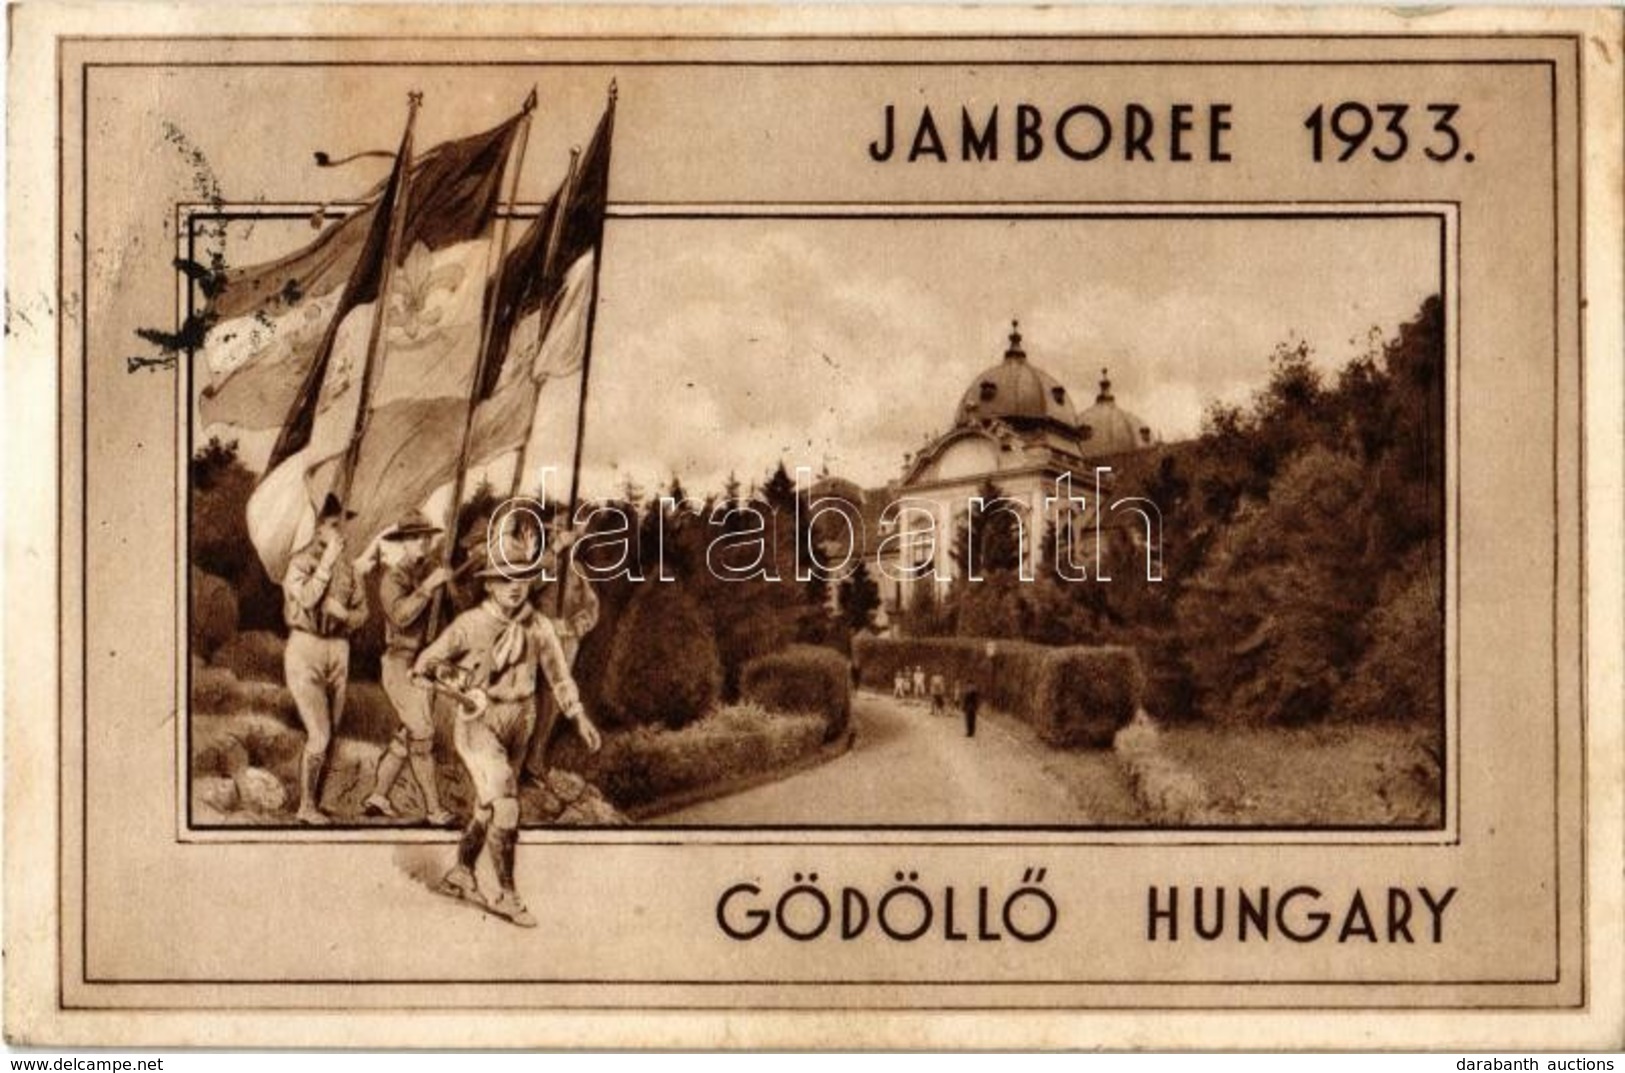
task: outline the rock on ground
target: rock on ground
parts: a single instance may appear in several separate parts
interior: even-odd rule
[[[622,826],[630,822],[598,790],[579,775],[559,768],[550,768],[544,777],[521,787],[521,814],[524,825],[593,826]]]
[[[203,776],[194,780],[194,799],[219,812],[228,813],[237,809],[239,802],[239,794],[237,784],[234,778],[226,776]]]
[[[298,805],[298,764],[303,750],[304,734],[269,715],[246,712],[193,717],[192,765],[194,821],[208,825],[265,823],[276,813],[281,820]],[[520,791],[522,823],[528,826],[574,825],[617,826],[630,822],[579,774],[552,767],[541,779],[524,779]],[[330,747],[322,785],[321,806],[339,823],[363,820],[363,801],[372,792],[384,747],[369,741],[341,735]],[[467,776],[456,756],[437,754],[438,787],[442,804],[463,822],[471,815],[475,804]],[[423,796],[408,764],[389,793],[399,820],[369,820],[383,825],[420,823],[425,813]]]
[[[249,811],[267,813],[281,811],[288,802],[288,794],[282,782],[276,775],[262,768],[249,766],[236,773],[235,783],[242,806]]]

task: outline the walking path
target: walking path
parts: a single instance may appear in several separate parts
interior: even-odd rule
[[[1058,753],[1039,742],[1027,727],[1000,713],[983,711],[975,738],[966,738],[961,714],[933,715],[928,703],[901,701],[875,692],[855,693],[851,726],[857,735],[852,750],[833,761],[775,782],[647,820],[645,825],[996,825],[1001,826],[1118,824],[1132,821],[1133,806],[1120,768],[1109,750]]]

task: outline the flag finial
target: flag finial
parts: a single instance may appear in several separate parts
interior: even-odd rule
[[[608,90],[608,98],[611,103],[615,102],[618,98],[618,83],[616,79],[612,77]]]
[[[423,93],[418,90],[413,90],[408,92],[408,98],[409,108],[414,112],[423,104]]]
[[[538,103],[538,92],[537,87],[533,85],[522,106],[523,112],[527,114],[532,112],[536,107]]]

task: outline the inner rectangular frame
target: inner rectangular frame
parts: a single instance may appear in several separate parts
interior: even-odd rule
[[[1309,825],[1145,827],[1141,826],[864,824],[860,825],[664,825],[654,822],[621,827],[522,828],[521,841],[549,845],[864,845],[1060,846],[1359,845],[1458,845],[1461,807],[1458,658],[1459,578],[1458,534],[1459,496],[1459,203],[1424,201],[1334,202],[958,202],[872,203],[821,201],[817,202],[610,202],[606,227],[667,220],[975,220],[1145,218],[1178,219],[1319,219],[1406,218],[1433,219],[1439,223],[1439,291],[1445,314],[1445,415],[1446,461],[1444,550],[1445,618],[1443,662],[1445,771],[1441,784],[1441,825],[1433,828]],[[187,717],[176,721],[176,841],[186,843],[257,843],[434,844],[454,841],[454,833],[424,828],[376,826],[314,829],[300,826],[197,827],[190,822],[190,646],[177,646],[176,705]],[[176,636],[186,638],[190,603],[190,489],[187,465],[193,450],[193,368],[188,363],[177,379],[177,434],[186,449],[178,453]],[[206,220],[307,218],[318,212],[337,218],[359,210],[361,203],[179,203],[175,207],[177,256],[194,260],[197,225]],[[199,307],[201,294],[176,276],[176,326]],[[514,219],[533,219],[541,204],[520,202],[506,212]]]

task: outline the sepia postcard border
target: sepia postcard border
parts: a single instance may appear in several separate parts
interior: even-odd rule
[[[1586,363],[1618,349],[1621,282],[1617,243],[1620,214],[1619,188],[1584,172],[1588,135],[1596,135],[1591,151],[1619,149],[1619,102],[1577,97],[1574,124],[1580,147],[1574,226],[1577,279],[1580,404],[1584,415],[1578,440],[1579,523],[1580,805],[1584,825],[1579,842],[1583,1019],[1546,1015],[1541,1008],[1501,1007],[1529,1016],[1493,1021],[1469,1014],[1445,1017],[1402,1006],[1291,1007],[1335,1011],[1333,1023],[1307,1026],[1289,1014],[1234,1018],[1221,1025],[1176,1006],[1147,1007],[1168,1012],[1153,1023],[1111,1008],[1055,1009],[1029,1015],[996,1014],[947,1020],[914,1006],[896,1010],[865,1004],[874,1016],[858,1021],[858,1035],[872,1043],[962,1045],[1078,1046],[1085,1031],[1092,1045],[1144,1045],[1153,1027],[1158,1041],[1217,1046],[1324,1046],[1330,1038],[1397,1045],[1459,1046],[1494,1037],[1531,1045],[1619,1045],[1622,1038],[1619,984],[1613,971],[1620,967],[1620,927],[1614,922],[1594,937],[1583,928],[1594,913],[1606,924],[1620,908],[1619,849],[1607,836],[1619,834],[1620,772],[1591,766],[1597,756],[1617,762],[1618,725],[1589,726],[1598,689],[1613,703],[1621,679],[1617,658],[1591,659],[1589,647],[1619,641],[1618,575],[1619,521],[1605,508],[1618,506],[1620,416],[1586,407],[1586,392],[1595,390],[1603,403],[1619,400],[1619,369],[1602,365],[1601,382],[1586,383]],[[8,1037],[35,1042],[71,1040],[137,1044],[185,1039],[195,1042],[287,1041],[290,1028],[305,1041],[358,1044],[371,1040],[400,1044],[447,1037],[444,1028],[422,1018],[407,1021],[373,1009],[351,1008],[346,1019],[313,1022],[275,1004],[236,1009],[225,1023],[199,1019],[203,1007],[151,1007],[70,1014],[63,993],[59,890],[43,894],[24,884],[25,866],[55,855],[60,869],[65,819],[59,796],[54,828],[19,837],[18,802],[39,803],[40,787],[21,788],[12,777],[7,794],[7,958]],[[613,1040],[627,1046],[728,1041],[733,1047],[793,1040],[804,1046],[850,1045],[855,1035],[852,1020],[808,1018],[819,1010],[742,1017],[702,1006],[682,1019],[652,1017],[635,1026],[628,1021],[525,1014],[522,1024],[503,1011],[488,1010],[459,1020],[459,1039],[487,1041],[548,1040],[555,1045],[588,1045]],[[1604,71],[1595,57],[1581,55],[1583,44],[1618,45],[1619,13],[1582,12],[1569,15],[1510,10],[1453,12],[1437,17],[1434,25],[1503,25],[1501,33],[1417,33],[1402,15],[1344,11],[1326,19],[1335,31],[1362,24],[1362,19],[1412,30],[1406,33],[1333,32],[1325,37],[1407,40],[1422,38],[1572,39],[1575,45],[1577,94],[1583,94],[1583,75],[1618,89],[1619,69]],[[16,583],[24,562],[37,571],[37,560],[59,565],[60,540],[50,548],[48,520],[54,517],[60,539],[62,515],[39,507],[63,506],[67,484],[62,468],[51,474],[19,472],[13,461],[7,491],[18,539],[8,540],[7,582]],[[1187,11],[1129,14],[1128,24],[1170,24],[1193,15],[1216,28],[1201,34],[1037,33],[1034,37],[1237,39],[1248,37],[1303,39],[1309,33],[1235,34],[1226,31],[1278,18],[1299,25],[1316,25],[1301,13],[1252,11],[1219,14]],[[42,682],[20,683],[17,670],[29,656],[64,655],[55,638],[27,638],[21,657],[14,646],[21,617],[14,591],[7,603],[8,706],[15,714],[18,695],[39,699]],[[20,160],[13,155],[10,200],[14,211],[21,199],[38,206],[44,171],[39,135],[33,131]],[[14,229],[11,249],[44,256],[44,267],[26,269],[30,281],[51,275],[51,254],[67,260],[69,238],[65,225],[43,241],[38,223]],[[55,393],[57,430],[70,418],[49,362],[22,366],[18,378],[36,408]],[[56,458],[48,408],[41,407],[32,421],[18,421],[6,432],[13,459],[18,443],[38,448],[40,460]],[[38,729],[20,728],[13,718],[7,730],[9,768],[50,755]],[[968,11],[926,13],[974,29],[966,38],[1024,36],[999,32],[994,15]],[[22,22],[23,37],[37,44],[55,28],[36,6]],[[55,569],[45,585],[24,579],[24,595],[44,598],[54,586],[60,612],[64,571]],[[73,322],[79,311],[63,305],[60,301],[44,320],[54,336],[58,322]],[[596,12],[609,25],[651,16],[649,11]],[[35,357],[43,340],[38,330],[19,332],[21,350]],[[55,1012],[42,1003],[38,987],[50,975],[57,980]],[[704,27],[760,9],[742,9],[737,13],[712,12],[694,21]],[[1517,32],[1504,26],[1535,27],[1544,22],[1567,26],[1568,33]],[[53,684],[59,712],[66,697],[61,664],[47,660],[57,671]],[[7,409],[12,418],[29,415],[17,392]],[[1041,26],[1055,13],[1013,12]],[[18,921],[19,906],[39,911],[39,920]],[[65,743],[60,719],[54,733],[59,760]],[[24,54],[21,67],[38,75],[40,63]],[[64,194],[59,171],[55,190],[60,221]],[[1384,1009],[1411,1012],[1414,1016],[1368,1016]],[[256,8],[258,17],[274,24],[282,15]],[[29,512],[26,528],[16,522],[19,503]],[[1589,990],[1594,956],[1603,973]],[[864,36],[853,24],[837,37]],[[44,958],[49,946],[57,950],[53,969]],[[60,790],[61,766],[56,764],[54,784]],[[1487,1014],[1494,1007],[1458,1007]],[[1593,852],[1593,837],[1600,832],[1605,836]],[[48,96],[41,82],[34,95]],[[1204,1006],[1200,1009],[1259,1008]]]
[[[1361,67],[1361,66],[1533,66],[1546,68],[1553,127],[1551,168],[1552,205],[1553,205],[1553,381],[1559,381],[1563,373],[1561,324],[1564,311],[1560,298],[1562,284],[1561,208],[1563,175],[1559,166],[1558,81],[1556,60],[1526,58],[1383,59],[1207,60],[1208,59],[1158,61],[1155,60],[1039,60],[976,61],[978,66],[1012,66],[1013,67],[1072,66],[1177,66],[1177,67],[1320,66]],[[838,839],[830,838],[761,839],[752,833],[766,831],[815,833],[826,836],[851,831],[855,836],[867,831],[925,835],[944,830],[958,832],[966,829],[934,826],[860,826],[860,825],[820,828],[759,824],[739,829],[739,837],[724,837],[733,831],[729,828],[637,827],[625,835],[611,834],[608,829],[592,829],[589,837],[580,837],[575,831],[557,834],[532,828],[522,832],[526,840],[554,845],[794,845],[794,846],[857,844],[882,847],[891,845],[935,844],[922,836],[884,842],[861,838]],[[1120,979],[1013,981],[1008,979],[951,981],[952,986],[990,987],[990,988],[1064,987],[1064,986],[1192,986],[1193,987],[1249,986],[1250,987],[1377,986],[1428,988],[1459,988],[1464,986],[1557,985],[1563,982],[1562,899],[1562,853],[1553,852],[1554,974],[1551,978],[1453,979],[1446,980],[1378,979],[1342,980],[1248,980],[1232,978],[1146,982]],[[950,838],[945,843],[957,846],[1029,844],[1024,834],[1087,834],[1089,831],[1107,831],[1108,837],[1101,840],[1080,838],[1062,845],[1197,845],[1256,844],[1244,838],[1231,840],[1231,828],[1142,829],[1141,837],[1131,842],[1111,843],[1110,836],[1117,831],[1098,828],[1053,828],[1034,825],[1024,827],[971,827],[970,829],[1003,836],[988,841]],[[427,833],[427,836],[379,838],[375,829],[358,829],[356,837],[341,829],[316,838],[298,828],[261,828],[267,835],[277,834],[280,838],[254,837],[257,832],[249,829],[221,829],[220,837],[198,837],[204,830],[192,826],[187,832],[191,837],[182,840],[193,844],[267,842],[300,844],[336,843],[397,843],[410,841],[452,842],[452,836],[443,833]],[[965,60],[861,60],[861,61],[759,60],[636,60],[549,61],[551,66],[848,67],[964,66]],[[580,979],[458,979],[458,984],[535,984],[536,985],[588,984],[605,986],[658,985],[692,987],[692,986],[738,986],[801,987],[873,986],[889,981],[875,978],[874,980],[830,981],[765,981],[760,979],[719,979],[689,980]],[[1453,422],[1455,411],[1448,401],[1454,395],[1459,395],[1460,327],[1459,261],[1449,255],[1449,245],[1458,245],[1456,253],[1459,256],[1459,204],[1455,204],[1441,235],[1441,283],[1445,287],[1453,278],[1458,283],[1447,301],[1447,308],[1454,308],[1455,315],[1447,319],[1447,347],[1455,347],[1456,374],[1447,385],[1447,426],[1453,424],[1459,434],[1459,422]],[[81,66],[81,115],[79,116],[81,192],[88,188],[89,126],[89,73],[95,70],[191,65],[175,61],[86,62]],[[282,979],[273,981],[264,979],[189,979],[178,982],[164,979],[101,979],[82,973],[83,984],[99,986],[146,986],[152,984],[206,985],[206,986],[266,986],[268,984],[312,987],[332,982],[316,979]],[[78,909],[80,916],[81,968],[84,968],[84,952],[89,950],[88,876],[90,861],[88,830],[80,829],[80,890]],[[1442,844],[1429,838],[1377,838],[1354,843],[1353,840],[1322,841],[1312,836],[1367,833],[1360,829],[1330,827],[1330,828],[1306,828],[1306,838],[1290,844]],[[1564,402],[1561,386],[1555,391],[1553,416],[1554,529],[1561,530],[1561,512],[1557,509],[1561,491],[1561,416]],[[1561,561],[1561,531],[1554,537],[1552,615],[1554,672],[1558,666],[1563,635],[1560,622],[1563,595],[1556,583]],[[502,61],[473,62],[472,64],[460,61],[345,61],[338,64],[319,60],[314,66],[356,66],[368,67],[508,66]],[[1558,845],[1561,834],[1561,735],[1553,734],[1554,781],[1552,796],[1554,846]],[[191,375],[176,377],[177,437],[184,429],[187,443],[190,444]],[[1456,793],[1445,829],[1452,839],[1444,844],[1459,844],[1460,792],[1460,755],[1450,769],[1447,788],[1453,784]],[[1455,580],[1454,593],[1459,598],[1460,555],[1455,553],[1456,528],[1451,524],[1446,530],[1447,575]],[[81,742],[89,742],[88,676],[80,674]],[[81,333],[78,360],[81,362],[82,383],[88,387],[89,341],[89,310],[84,311],[86,327]],[[86,561],[89,534],[88,496],[80,503],[80,562]],[[434,979],[394,979],[362,982],[361,980],[346,981],[345,986],[436,984],[444,981]],[[81,587],[81,629],[87,632],[79,639],[82,653],[88,647],[89,587]],[[1568,40],[1575,50],[1574,88],[1577,98],[1580,91],[1580,37],[1557,35],[1558,40]],[[89,472],[89,423],[81,423],[81,474]],[[305,61],[242,61],[231,65],[253,67],[309,66]],[[81,795],[88,794],[88,749],[80,749]],[[1577,154],[1575,198],[1584,184],[1585,159],[1583,149]],[[1237,829],[1234,834],[1277,834],[1289,831],[1298,834],[1298,828]],[[190,668],[187,666],[184,682],[177,681],[177,702],[189,701]],[[1447,502],[1454,510],[1446,510],[1450,522],[1459,514],[1460,488],[1457,481],[1453,496],[1447,496]],[[80,259],[80,294],[88,293],[89,258]],[[1561,720],[1561,706],[1557,703],[1557,691],[1562,687],[1560,673],[1553,673],[1554,720]],[[88,199],[81,197],[80,234],[89,234]],[[64,39],[63,43],[96,44],[110,41],[122,42],[124,38],[84,38]],[[1210,204],[1217,210],[1212,215],[1223,216],[1226,210],[1247,204],[1246,202],[1224,201]],[[1458,712],[1447,712],[1446,728],[1459,750],[1459,734],[1453,733]],[[997,218],[1010,203],[990,202],[986,213],[976,214]],[[1459,444],[1447,461],[1447,474],[1453,478],[1459,465]],[[666,211],[676,210],[678,216],[692,210],[692,204],[665,204],[660,207]],[[435,38],[390,37],[389,44],[409,43],[414,40],[428,42]],[[1585,398],[1582,390],[1577,400],[1581,428],[1585,419]],[[178,615],[187,613],[182,588],[176,594]],[[1109,215],[1112,207],[1123,208],[1133,203],[1109,202],[1100,207]],[[759,43],[774,40],[772,37],[724,38]],[[1307,210],[1280,214],[1283,217],[1302,217],[1315,215]],[[1576,301],[1584,294],[1583,268],[1576,288]],[[1453,635],[1456,616],[1447,614],[1447,635]],[[179,646],[177,668],[188,657],[185,645]],[[1582,978],[1577,1007],[1585,1005],[1585,982]],[[1215,837],[1210,839],[1191,840],[1190,835],[1211,832]],[[1477,1010],[1497,1008],[1478,1004],[1464,1004],[1461,1008]],[[183,509],[190,510],[189,496],[178,495]],[[713,836],[711,840],[688,837],[692,831]],[[1581,917],[1581,946],[1585,947],[1585,915]],[[88,797],[80,802],[81,816],[88,814]],[[1578,639],[1578,649],[1584,651],[1584,622]],[[1579,509],[1584,514],[1584,486],[1580,488]],[[916,1003],[899,1009],[933,1009]],[[909,986],[929,985],[929,981],[909,980]],[[712,1007],[658,1006],[671,1009],[712,1008]],[[183,482],[186,455],[179,455]],[[177,547],[177,562],[184,567],[185,560]],[[184,683],[188,688],[188,696],[179,693],[179,686]],[[1429,201],[1411,203],[1425,205],[1449,204]],[[991,41],[985,37],[966,38],[968,41]],[[1446,222],[1446,215],[1425,213]],[[1405,202],[1377,202],[1374,205],[1405,204]],[[834,35],[830,40],[847,40],[846,35]],[[1446,687],[1451,684],[1447,658]],[[1581,726],[1586,723],[1582,697]],[[1294,203],[1267,203],[1276,208]],[[938,1009],[963,1009],[966,1007],[955,1005]],[[1440,35],[1443,39],[1456,39],[1458,35]],[[1141,40],[1160,39],[1160,35],[1144,37]],[[779,41],[800,41],[802,38],[784,38]],[[634,37],[631,40],[650,41],[647,37]],[[236,39],[205,37],[196,40]],[[1315,39],[1293,35],[1296,40]],[[218,63],[205,63],[202,66],[220,66]],[[906,35],[890,40],[911,39]],[[1224,40],[1246,40],[1246,36]],[[618,40],[613,38],[594,38],[594,40]],[[934,35],[925,39],[942,40]],[[778,1006],[759,1007],[775,1010]],[[1414,833],[1401,830],[1399,835]],[[1263,844],[1273,844],[1265,837]],[[867,1005],[850,1008],[873,1008]],[[1033,844],[1057,845],[1053,842]],[[1009,40],[1001,35],[996,40]],[[1583,369],[1583,353],[1579,357]],[[997,1008],[1013,1008],[1000,1004]],[[177,440],[177,454],[181,443]]]

